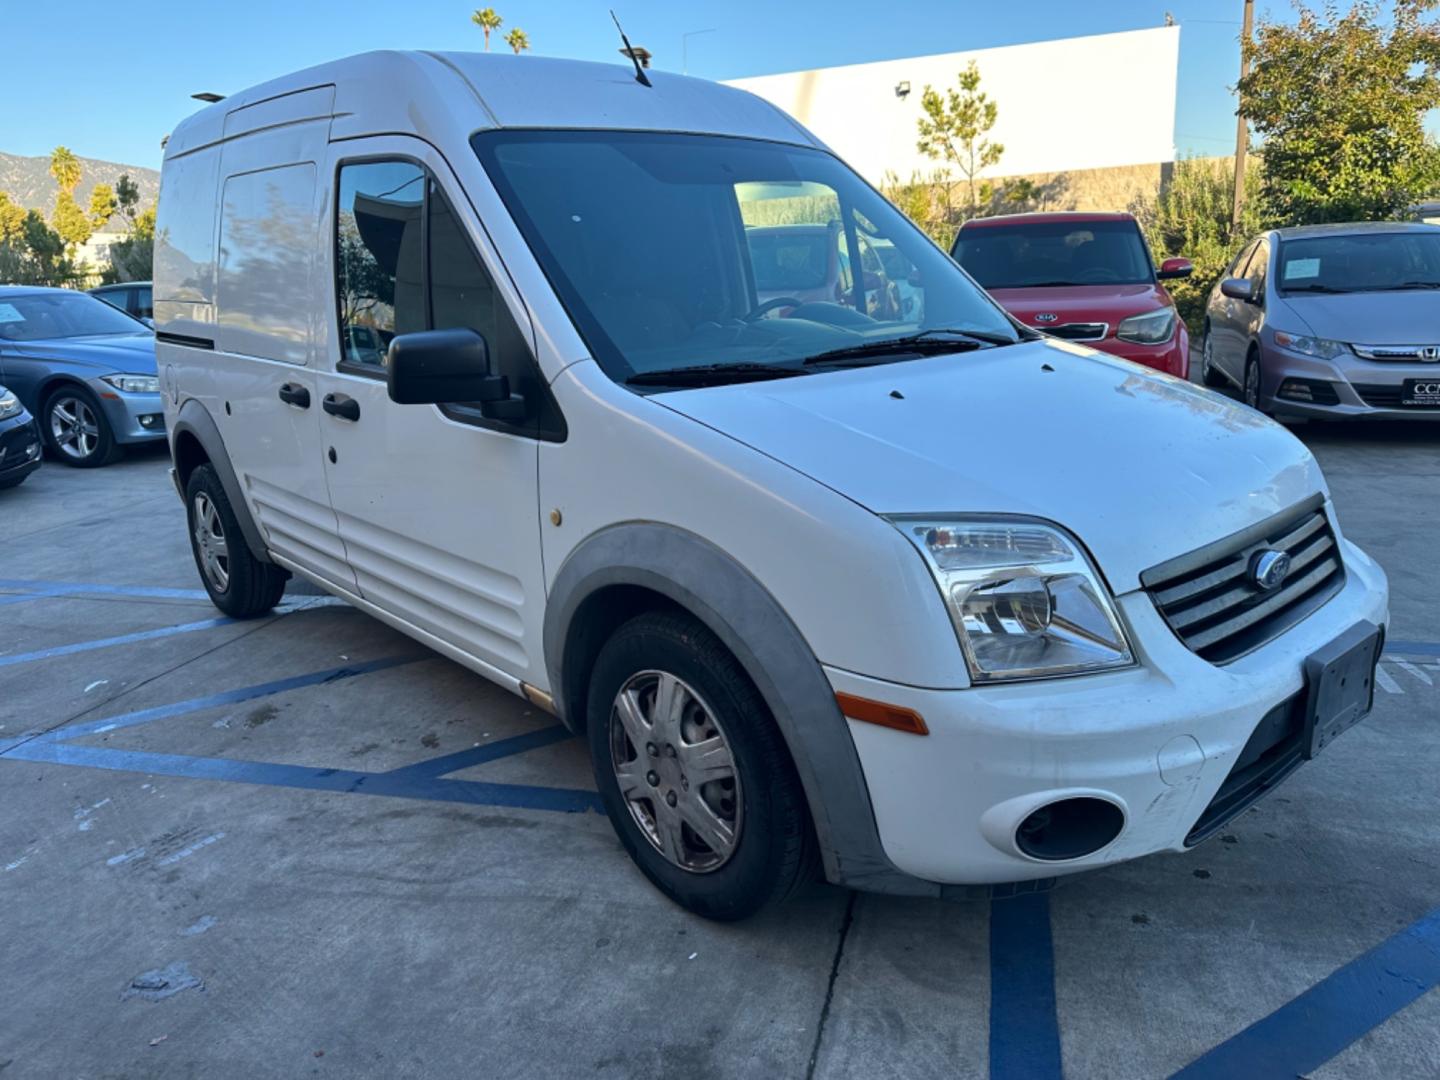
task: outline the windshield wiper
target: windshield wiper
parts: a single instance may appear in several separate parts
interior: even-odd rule
[[[987,331],[936,328],[897,338],[882,339],[826,351],[809,357],[803,362],[808,365],[821,364],[856,359],[878,358],[897,354],[963,352],[984,348],[1017,344],[1015,339],[1004,335]]]
[[[676,367],[634,373],[625,380],[626,385],[694,387],[716,385],[727,383],[756,381],[797,376],[806,373],[798,367],[748,362],[735,362]]]
[[[1313,293],[1336,294],[1345,294],[1357,291],[1352,289],[1344,289],[1322,284],[1312,284],[1299,286],[1282,286],[1283,291],[1287,294],[1294,293]]]
[[[1352,291],[1366,292],[1421,290],[1431,290],[1440,289],[1440,282],[1430,281],[1407,281],[1389,285],[1364,287]]]

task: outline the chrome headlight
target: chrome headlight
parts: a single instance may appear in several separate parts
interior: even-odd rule
[[[1347,351],[1347,347],[1344,343],[1302,335],[1296,335],[1277,330],[1272,333],[1276,344],[1285,349],[1321,359],[1334,359]]]
[[[1145,313],[1129,317],[1119,323],[1115,335],[1118,339],[1141,344],[1159,344],[1169,340],[1174,330],[1175,322],[1175,309],[1167,306]]]
[[[19,415],[24,411],[23,407],[16,396],[5,388],[0,385],[0,420],[6,420]]]
[[[1078,543],[1056,527],[1032,520],[985,520],[899,516],[890,518],[926,559],[946,603],[974,683],[1042,678],[1107,670],[1134,664],[1134,656],[1106,586]]]
[[[157,376],[130,374],[113,374],[101,376],[101,380],[118,390],[127,393],[159,393],[159,381]]]

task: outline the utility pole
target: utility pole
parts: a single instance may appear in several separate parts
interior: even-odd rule
[[[1237,100],[1237,121],[1231,239],[1233,244],[1239,232],[1244,196],[1245,161],[1249,135],[1248,122]],[[1242,82],[1249,72],[1249,60],[1247,50],[1251,40],[1253,20],[1253,0],[1245,0],[1241,36],[1241,55],[1240,78]]]

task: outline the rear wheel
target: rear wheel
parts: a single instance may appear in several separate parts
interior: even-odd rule
[[[186,485],[186,502],[192,550],[203,584],[216,607],[233,618],[250,618],[271,611],[283,594],[288,573],[278,566],[257,560],[246,543],[233,510],[213,466],[205,464],[194,469]]]
[[[625,623],[602,648],[591,679],[587,717],[590,748],[600,794],[621,842],[645,875],[667,896],[699,915],[718,920],[741,920],[785,898],[808,874],[813,856],[808,810],[795,768],[770,712],[736,660],[705,626],[686,616],[652,612]]]
[[[1213,346],[1209,324],[1207,323],[1204,328],[1202,339],[1201,379],[1205,386],[1217,389],[1226,387],[1230,384],[1223,374],[1215,369],[1213,361]]]
[[[70,466],[86,468],[103,466],[114,461],[123,453],[97,400],[87,389],[77,386],[62,386],[47,397],[41,409],[41,425],[43,438],[56,459]]]

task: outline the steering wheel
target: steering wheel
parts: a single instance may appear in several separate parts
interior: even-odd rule
[[[793,308],[801,306],[803,302],[797,298],[788,296],[773,298],[758,305],[743,318],[747,322],[755,322],[773,310],[788,307]]]

